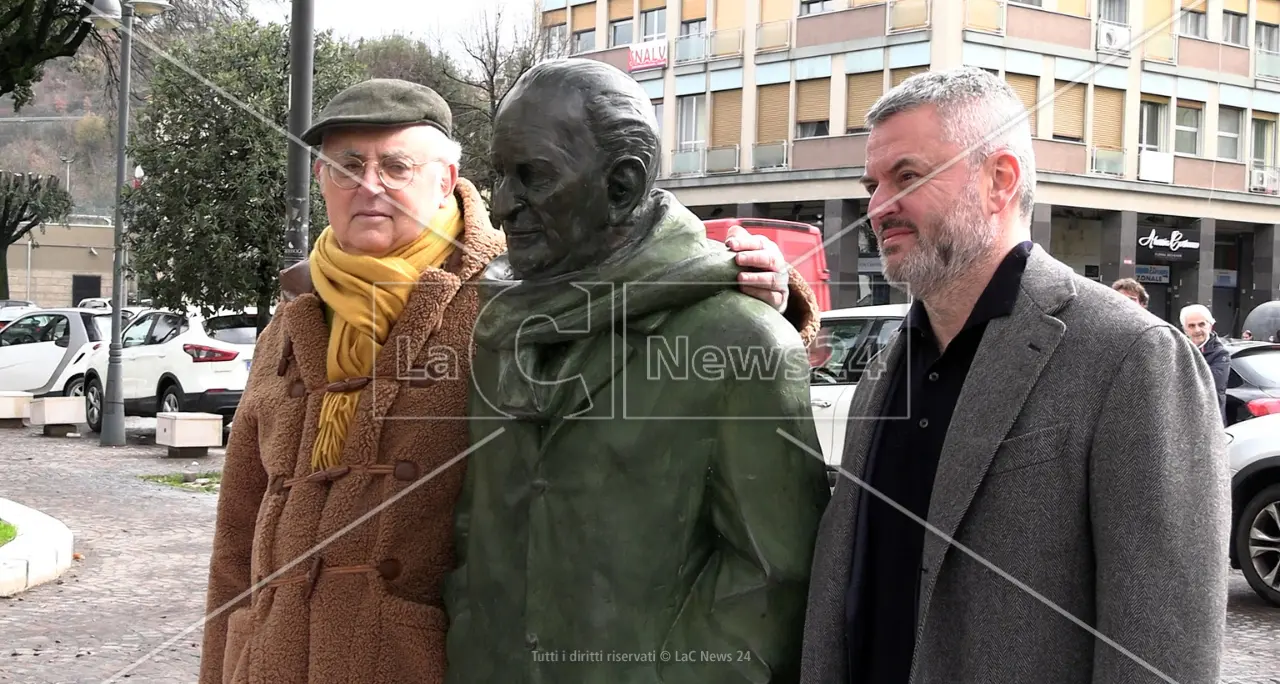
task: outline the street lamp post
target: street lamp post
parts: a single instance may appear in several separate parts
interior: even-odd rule
[[[105,446],[123,446],[126,442],[124,422],[122,376],[122,312],[124,304],[123,199],[127,173],[126,147],[128,132],[132,39],[135,14],[144,18],[159,14],[171,8],[166,0],[95,0],[94,11],[86,20],[100,27],[112,27],[119,20],[121,39],[117,144],[116,195],[114,221],[114,235],[111,336],[104,396],[100,404],[101,416],[100,445]]]
[[[283,261],[285,267],[301,262],[307,253],[309,240],[310,182],[310,152],[306,145],[296,142],[310,126],[313,102],[314,30],[314,9],[312,0],[292,0],[290,39],[290,91],[288,121],[288,131],[291,136],[287,159],[287,188],[286,241]]]

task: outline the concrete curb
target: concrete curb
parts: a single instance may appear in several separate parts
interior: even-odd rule
[[[60,521],[41,512],[0,497],[0,518],[17,527],[17,536],[7,544],[0,546],[0,597],[11,597],[40,584],[54,580],[63,574],[72,563],[74,537],[68,527]]]

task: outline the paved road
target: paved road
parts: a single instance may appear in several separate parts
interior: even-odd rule
[[[59,439],[42,437],[34,430],[0,432],[0,496],[41,510],[65,522],[75,535],[75,550],[84,556],[55,584],[46,584],[11,599],[0,599],[0,682],[31,684],[83,684],[103,682],[195,624],[202,618],[216,496],[145,482],[138,475],[221,470],[221,450],[200,461],[164,459],[165,449],[153,445],[154,420],[129,419],[128,446],[108,449],[98,446],[96,435]],[[196,628],[117,681],[192,684],[196,679],[201,631]]]
[[[76,550],[84,556],[57,584],[44,585],[13,599],[0,599],[0,681],[27,684],[85,684],[105,681],[158,648],[159,653],[114,682],[193,683],[198,669],[199,627],[176,638],[201,620],[216,496],[184,491],[139,480],[137,475],[218,470],[223,456],[215,452],[199,463],[163,459],[164,449],[150,444],[149,421],[131,418],[130,447],[100,449],[95,438],[45,439],[33,431],[0,431],[0,496],[46,511],[65,522],[76,536]],[[1233,575],[1222,684],[1280,684],[1280,611],[1261,602],[1237,572]]]

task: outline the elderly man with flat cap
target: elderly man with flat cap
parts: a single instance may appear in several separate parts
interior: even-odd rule
[[[447,103],[431,89],[404,81],[379,79],[360,83],[337,95],[302,139],[322,152],[314,168],[330,218],[307,260],[281,273],[283,303],[257,343],[254,362],[227,448],[210,569],[200,684],[428,684],[444,680],[446,619],[441,596],[442,577],[453,565],[452,515],[466,466],[457,458],[468,449],[467,404],[473,329],[478,307],[476,288],[465,286],[506,249],[503,234],[489,225],[488,212],[474,185],[458,176],[459,152]],[[773,244],[742,233],[739,258],[783,272],[785,267]],[[787,287],[760,287],[770,274],[754,273],[741,287],[781,308]],[[802,324],[811,324],[816,307],[802,295],[788,305]]]

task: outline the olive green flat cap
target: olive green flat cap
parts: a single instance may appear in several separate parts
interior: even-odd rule
[[[449,106],[439,94],[424,85],[397,79],[370,79],[352,86],[339,93],[327,104],[317,120],[302,136],[303,142],[310,146],[318,146],[326,132],[335,128],[350,126],[399,126],[416,124],[433,126],[452,139],[452,118]]]

